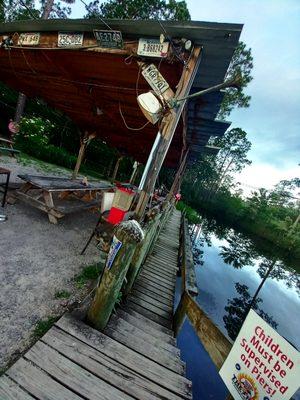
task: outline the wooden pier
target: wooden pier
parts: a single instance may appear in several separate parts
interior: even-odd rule
[[[99,332],[69,314],[65,315],[21,358],[0,378],[0,400],[78,400],[82,399],[91,400],[101,399],[110,400],[125,400],[130,399],[145,400],[164,399],[168,400],[185,399],[192,399],[191,383],[185,376],[185,365],[181,360],[172,328],[174,295],[179,244],[180,212],[174,211],[147,259],[128,299],[111,318],[104,332]]]

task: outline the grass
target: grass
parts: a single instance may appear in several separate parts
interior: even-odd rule
[[[36,340],[37,339],[43,336],[52,326],[58,319],[58,317],[48,317],[47,319],[43,320],[41,320],[37,323],[33,332],[33,336]]]
[[[81,273],[74,278],[75,283],[77,288],[81,288],[85,286],[89,281],[94,280],[98,278],[100,273],[100,269],[99,264],[94,264],[96,265],[85,266]]]
[[[71,295],[71,293],[65,290],[61,290],[63,291],[57,291],[55,294],[55,298],[58,299],[68,299]]]

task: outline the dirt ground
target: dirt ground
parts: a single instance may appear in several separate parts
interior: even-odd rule
[[[49,224],[47,214],[18,201],[13,205],[7,205],[4,210],[9,220],[0,224],[0,369],[4,368],[11,359],[15,357],[28,346],[32,340],[32,333],[37,322],[50,316],[62,314],[67,305],[66,300],[56,299],[54,294],[62,289],[72,292],[71,302],[79,295],[72,280],[85,265],[95,264],[98,260],[98,252],[95,246],[91,244],[84,256],[79,254],[97,221],[97,216],[88,211],[72,214],[59,221],[58,225]],[[16,174],[21,173],[29,173],[39,175],[51,175],[70,176],[70,171],[44,163],[31,161],[25,157],[21,157],[19,162],[9,157],[0,155],[0,166],[8,168],[12,171],[11,181],[18,181]]]

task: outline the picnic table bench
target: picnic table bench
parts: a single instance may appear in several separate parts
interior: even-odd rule
[[[80,179],[72,180],[68,178],[30,175],[26,174],[24,175],[18,175],[24,182],[20,189],[15,192],[14,197],[26,203],[47,213],[50,222],[55,224],[68,213],[75,212],[80,210],[92,208],[100,205],[100,200],[96,194],[105,191],[110,191],[114,189],[114,186],[104,181],[97,181],[84,184]]]
[[[13,148],[13,141],[2,137],[0,137],[0,144],[1,144],[0,148],[0,152],[7,152],[11,154],[13,156],[20,153],[20,151]],[[5,146],[4,148],[2,145],[3,143]]]

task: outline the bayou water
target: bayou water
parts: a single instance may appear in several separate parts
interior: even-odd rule
[[[300,283],[299,266],[283,261],[275,250],[271,248],[267,251],[258,247],[252,240],[232,229],[219,226],[216,222],[203,219],[199,227],[190,227],[192,236],[194,258],[199,294],[196,300],[200,306],[225,335],[233,342],[241,326],[247,309],[256,291],[267,271],[271,269],[270,274],[259,292],[253,308],[264,319],[281,335],[295,347],[300,350]],[[187,377],[193,381],[193,400],[221,400],[226,398],[228,391],[220,378],[216,369],[188,321],[186,320],[178,338],[178,345],[181,350],[182,358],[187,363]],[[177,279],[177,287],[176,302],[179,301],[181,281]],[[300,390],[293,398],[300,400]]]

